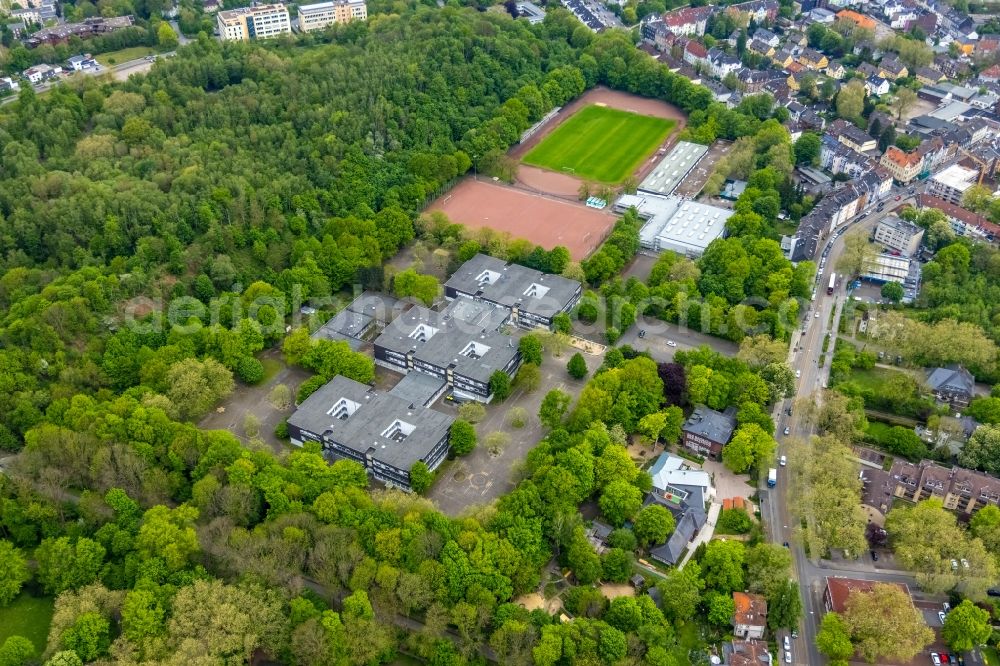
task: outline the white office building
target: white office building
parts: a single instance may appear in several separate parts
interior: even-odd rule
[[[298,29],[302,32],[306,32],[323,29],[330,25],[338,23],[345,23],[355,20],[365,20],[367,16],[367,6],[365,0],[333,0],[331,1],[299,6],[298,12]]]
[[[221,11],[217,14],[217,24],[220,37],[223,41],[244,41],[274,37],[283,34],[291,32],[289,13],[283,4],[259,5],[231,10]]]

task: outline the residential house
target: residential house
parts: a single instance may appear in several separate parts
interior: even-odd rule
[[[740,15],[748,21],[752,19],[755,23],[760,24],[767,22],[773,22],[777,19],[779,11],[779,3],[775,0],[750,0],[752,1],[730,5],[725,8],[726,13],[735,13]]]
[[[1000,64],[994,64],[980,73],[978,77],[982,81],[988,83],[995,83],[1000,82]]]
[[[724,412],[719,412],[702,405],[697,405],[682,427],[683,438],[682,442],[689,449],[701,455],[718,459],[724,446],[728,443],[736,427],[735,410],[728,409]]]
[[[932,208],[940,211],[946,215],[955,233],[978,241],[994,243],[1000,241],[1000,226],[992,222],[983,216],[967,210],[957,205],[926,194],[919,194],[917,198],[918,206],[922,208]]]
[[[888,80],[877,75],[871,75],[865,81],[865,88],[868,96],[880,97],[887,94],[891,88]]]
[[[974,395],[975,385],[975,379],[971,373],[961,365],[952,365],[945,367],[939,367],[928,371],[926,383],[936,401],[949,404],[953,408],[963,408],[967,406]]]
[[[744,91],[748,94],[755,94],[761,92],[768,79],[768,74],[769,73],[744,67],[737,71],[736,75]]]
[[[779,69],[787,69],[794,61],[794,56],[790,50],[783,49],[778,51],[771,56],[773,64]]]
[[[767,626],[767,599],[761,595],[741,592],[733,592],[734,612],[732,622],[734,629],[734,636],[746,639],[763,639]]]
[[[805,48],[808,44],[808,39],[805,33],[799,30],[791,30],[785,33],[785,44],[791,47]]]
[[[934,67],[944,73],[949,80],[962,80],[968,77],[971,73],[971,67],[967,61],[960,59],[952,58],[946,54],[942,54],[934,57]]]
[[[876,21],[870,17],[849,9],[845,9],[838,12],[836,15],[838,19],[850,21],[860,28],[874,31],[876,27]]]
[[[855,125],[843,119],[837,119],[831,123],[827,131],[831,135],[835,137],[841,143],[856,151],[861,153],[873,151],[877,148],[877,141]]]
[[[888,472],[878,469],[865,468],[862,475],[863,487],[862,503],[881,514],[886,514],[893,504],[900,499],[916,503],[931,498],[938,498],[947,509],[968,517],[987,505],[1000,505],[1000,480],[985,473],[960,467],[948,468],[935,461],[923,460],[918,463],[913,463],[897,458]]]
[[[676,528],[666,542],[650,549],[650,556],[657,561],[673,566],[680,560],[691,541],[707,522],[706,505],[715,494],[710,475],[702,470],[692,469],[686,460],[665,452],[657,459],[649,470],[652,478],[652,491],[645,497],[644,505],[658,504],[669,510],[674,518]]]
[[[674,10],[663,15],[662,19],[667,28],[676,35],[693,35],[700,36],[705,34],[707,20],[715,12],[715,7],[710,5],[699,7],[686,7]]]
[[[768,645],[766,641],[760,640],[735,640],[723,644],[723,663],[727,666],[772,666],[772,656],[768,651]]]
[[[898,183],[906,185],[913,181],[923,171],[923,157],[914,151],[905,152],[895,146],[889,146],[880,159],[880,164],[887,169],[892,176]]]
[[[0,94],[19,91],[21,85],[16,80],[10,77],[2,77],[0,80]]]
[[[878,63],[879,71],[879,76],[887,79],[894,80],[908,76],[909,72],[908,68],[894,55],[890,54],[882,58]]]
[[[683,57],[684,61],[688,63],[697,69],[699,67],[707,69],[710,67],[708,60],[708,50],[699,42],[692,40],[688,40],[684,47]]]
[[[775,47],[766,42],[754,38],[747,44],[747,48],[750,52],[760,56],[769,58],[776,53]]]
[[[763,42],[776,49],[780,45],[781,39],[773,32],[765,28],[758,28],[754,33],[752,37],[755,40]]]
[[[859,177],[868,167],[869,158],[843,143],[829,134],[825,134],[821,139],[820,166],[834,174],[846,174],[853,179]]]
[[[832,61],[826,66],[826,74],[832,78],[839,80],[844,78],[846,75],[846,70],[840,62]]]
[[[129,27],[133,25],[133,16],[107,17],[109,18],[99,17],[88,18],[78,23],[66,23],[44,28],[30,35],[24,42],[30,48],[34,48],[42,44],[56,45],[66,43],[74,36],[83,39],[87,39]]]
[[[825,55],[811,48],[805,48],[799,55],[798,62],[812,70],[821,70],[825,68],[829,65],[829,60]]]
[[[22,71],[22,74],[31,84],[36,85],[56,77],[62,69],[45,64],[40,64]]]
[[[903,220],[895,215],[889,215],[879,221],[874,232],[874,241],[890,252],[896,252],[907,257],[915,256],[920,246],[924,233],[924,229],[918,226]]]
[[[931,67],[919,67],[915,73],[916,79],[921,83],[925,85],[936,85],[947,79],[943,72]]]
[[[97,61],[89,54],[83,54],[70,57],[67,61],[68,67],[75,71],[80,71],[97,66]]]
[[[217,27],[220,38],[224,41],[244,41],[274,37],[292,32],[288,10],[281,3],[238,8],[217,12]]]
[[[866,62],[862,62],[855,68],[855,72],[867,79],[872,76],[878,76],[878,68],[871,64]]]
[[[713,76],[719,79],[725,78],[728,74],[736,71],[742,67],[740,60],[734,56],[727,53],[717,48],[712,48],[707,53],[709,67]]]
[[[815,7],[810,10],[806,14],[809,21],[824,24],[832,24],[836,19],[836,14],[831,10],[824,7]]]

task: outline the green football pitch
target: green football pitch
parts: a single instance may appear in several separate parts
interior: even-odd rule
[[[580,178],[613,184],[623,181],[665,140],[677,121],[647,116],[593,104],[580,110],[563,123],[523,157],[523,163],[574,175]]]

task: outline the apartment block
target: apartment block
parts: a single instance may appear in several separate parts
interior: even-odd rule
[[[244,41],[274,37],[291,32],[289,13],[283,4],[259,5],[218,12],[217,17],[217,25],[220,37],[224,41]]]
[[[907,257],[914,256],[919,248],[924,233],[923,229],[894,215],[890,215],[879,221],[874,234],[874,241],[880,244],[888,250],[897,252]]]
[[[975,170],[955,164],[934,175],[928,183],[927,193],[953,204],[960,205],[965,192],[976,185],[979,173]]]
[[[298,12],[298,27],[301,32],[320,30],[332,24],[345,23],[355,20],[365,20],[367,16],[367,8],[365,0],[333,0],[331,1],[299,6]]]
[[[941,500],[945,508],[968,516],[988,505],[1000,505],[1000,480],[984,473],[959,467],[950,468],[929,460],[912,463],[897,459],[888,472],[864,466],[862,470],[863,491],[862,503],[884,514],[889,510],[896,499],[903,499],[914,503],[934,497]]]

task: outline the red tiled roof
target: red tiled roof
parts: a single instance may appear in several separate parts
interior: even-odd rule
[[[830,600],[832,612],[841,612],[845,610],[848,597],[853,592],[870,592],[879,581],[871,581],[839,577],[826,577],[827,591],[826,597]],[[899,583],[886,583],[892,585],[896,585],[909,596],[909,590],[906,585]]]
[[[906,167],[915,165],[919,163],[921,159],[920,155],[914,152],[907,153],[895,146],[889,146],[884,155],[889,160],[902,167]]]
[[[754,594],[749,594],[741,592],[733,592],[733,599],[735,607],[734,616],[734,624],[752,626],[764,626],[766,623],[767,611],[767,604],[766,600],[763,596]]]
[[[700,43],[692,40],[688,42],[685,48],[686,51],[699,58],[706,58],[708,54],[707,49]]]
[[[869,29],[873,29],[877,26],[875,20],[852,10],[845,10],[840,11],[835,15],[839,18],[849,20],[855,23],[860,27]]]
[[[984,234],[990,234],[1000,238],[1000,226],[990,221],[986,218],[973,212],[939,198],[924,193],[917,196],[917,202],[920,207],[938,209],[950,217],[977,228]]]

